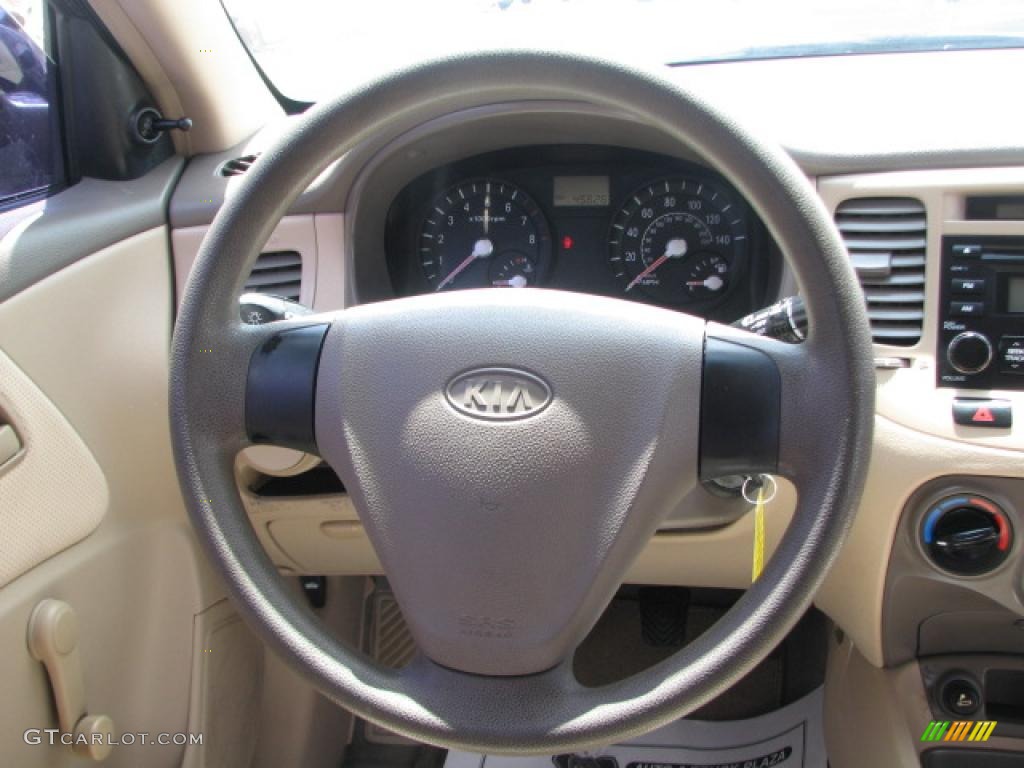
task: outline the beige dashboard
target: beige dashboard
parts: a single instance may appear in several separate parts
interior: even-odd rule
[[[935,387],[935,376],[942,237],[949,235],[1024,235],[1024,221],[966,221],[963,204],[967,194],[1024,192],[1024,168],[1004,167],[819,176],[814,181],[830,213],[846,200],[858,198],[913,198],[923,203],[926,220],[924,315],[920,340],[910,346],[877,345],[877,358],[898,359],[900,367],[879,367],[874,455],[862,506],[844,550],[816,602],[846,632],[866,659],[877,666],[884,665],[882,622],[887,566],[903,507],[918,487],[939,476],[958,474],[1013,477],[1021,475],[1024,427],[1019,417],[1012,429],[999,430],[954,426],[951,416],[953,399],[963,392]],[[659,135],[618,115],[601,113],[583,105],[527,104],[467,112],[429,122],[363,153],[352,153],[321,179],[312,195],[321,211],[297,212],[282,221],[267,248],[299,252],[302,259],[302,299],[320,311],[357,304],[365,290],[358,283],[383,268],[355,252],[372,252],[376,243],[369,234],[379,222],[381,205],[415,174],[462,154],[477,153],[506,140],[510,145],[527,144],[559,125],[559,138],[602,141],[665,151]],[[328,574],[380,574],[380,565],[343,488],[317,494],[267,496],[255,491],[266,478],[295,475],[316,464],[315,460],[283,449],[249,449],[238,458],[239,485],[257,533],[275,563],[285,572]],[[711,530],[659,533],[632,568],[630,582],[742,588],[749,584],[752,531],[751,515],[744,515],[729,525]],[[179,293],[206,229],[204,225],[178,226],[171,233]],[[773,549],[789,520],[796,490],[784,483],[768,514],[768,546]],[[1024,392],[984,392],[1009,401],[1018,414],[1024,412]],[[781,296],[797,291],[791,275],[782,277]],[[260,151],[259,137],[234,152],[248,154]],[[480,125],[489,126],[488,140],[476,139]],[[379,249],[372,259],[383,261]]]

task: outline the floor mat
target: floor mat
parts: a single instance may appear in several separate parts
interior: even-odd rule
[[[759,717],[740,720],[714,722],[682,719],[630,742],[579,754],[584,757],[599,758],[593,765],[622,768],[776,768],[827,768],[822,719],[823,692],[820,688],[787,706]],[[567,756],[521,758],[483,755],[453,751],[448,753],[444,768],[565,768],[571,764]]]
[[[680,605],[680,611],[668,611],[676,626],[676,643],[652,644],[646,627],[644,597],[647,588],[624,588],[608,607],[590,634],[576,652],[573,668],[578,681],[586,687],[599,687],[631,676],[665,659],[701,635],[721,618],[741,593],[721,590],[661,589],[657,602],[665,604],[674,592]],[[733,687],[691,715],[696,720],[738,720],[752,718],[771,712],[799,699],[823,684],[827,647],[826,626],[823,616],[812,610],[797,625],[782,644]]]
[[[652,646],[642,637],[638,603],[615,599],[576,655],[574,669],[577,680],[586,687],[598,687],[631,676],[679,651],[679,647]],[[719,697],[694,714],[695,718],[710,720],[733,720],[751,717],[776,710],[784,703],[781,699],[783,670],[781,654],[775,651],[725,694]],[[689,606],[683,644],[687,644],[711,627],[725,611],[701,606]]]

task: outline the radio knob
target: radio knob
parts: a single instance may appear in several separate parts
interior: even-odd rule
[[[993,348],[987,337],[980,333],[972,331],[967,331],[959,334],[951,340],[947,348],[947,359],[953,369],[962,374],[975,374],[984,371],[990,364],[993,358]]]

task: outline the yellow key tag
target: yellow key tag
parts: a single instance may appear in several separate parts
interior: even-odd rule
[[[754,535],[752,565],[752,583],[757,581],[763,571],[764,563],[765,537],[765,505],[774,498],[777,488],[775,481],[769,476],[759,476],[756,498],[751,500],[748,487],[755,478],[748,478],[743,485],[742,494],[746,500],[754,505]],[[770,493],[766,494],[766,487],[769,483],[772,487]]]
[[[765,529],[765,518],[764,485],[762,484],[757,493],[754,511],[754,534],[752,576],[752,583],[757,581],[763,569],[764,561]]]

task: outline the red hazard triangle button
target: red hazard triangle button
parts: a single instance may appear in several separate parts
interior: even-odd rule
[[[982,406],[977,408],[971,420],[975,423],[981,422],[983,423],[994,422],[995,418],[990,408],[986,406]]]
[[[977,399],[973,398],[955,398],[953,405],[954,423],[961,425],[986,428],[1009,428],[1012,424],[1012,411],[1010,402],[1005,400]]]

